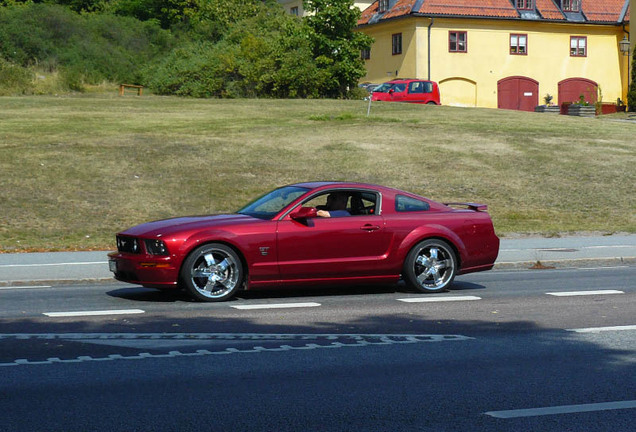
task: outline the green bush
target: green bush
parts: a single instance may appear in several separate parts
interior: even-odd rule
[[[628,90],[627,99],[628,110],[631,112],[636,112],[636,48],[635,48],[632,59],[631,72],[631,81],[630,86]]]
[[[0,95],[4,96],[8,95],[23,94],[30,93],[32,88],[33,73],[27,69],[8,62],[1,58],[0,59]]]
[[[170,32],[161,29],[155,21],[141,22],[133,18],[101,13],[87,13],[80,15],[62,6],[45,4],[31,4],[22,6],[0,7],[0,57],[25,68],[34,67],[52,72],[63,66],[63,79],[76,91],[80,83],[97,84],[106,80],[117,81],[138,82],[141,78],[140,70],[151,60],[170,49],[174,39]]]
[[[316,67],[311,50],[307,47],[302,21],[281,11],[275,13],[264,8],[261,13],[233,25],[222,40],[217,43],[203,42],[192,42],[179,48],[146,69],[145,80],[155,93],[197,97],[277,97],[281,98],[318,97],[324,78]]]

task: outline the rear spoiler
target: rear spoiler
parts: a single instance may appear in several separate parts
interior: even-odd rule
[[[444,203],[444,205],[449,206],[459,206],[466,207],[471,210],[476,211],[487,211],[488,207],[486,204],[471,203],[451,202],[449,203]]]

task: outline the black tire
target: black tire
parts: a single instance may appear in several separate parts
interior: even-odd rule
[[[440,292],[446,289],[452,282],[458,270],[458,262],[454,250],[447,242],[437,239],[429,239],[418,243],[409,253],[404,263],[403,274],[405,280],[409,286],[422,292],[431,293]]]
[[[201,246],[193,251],[184,262],[181,269],[181,280],[187,292],[198,301],[209,302],[225,301],[235,295],[242,287],[245,272],[240,257],[232,248],[223,244],[212,243]]]

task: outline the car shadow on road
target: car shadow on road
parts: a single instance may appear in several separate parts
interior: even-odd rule
[[[287,299],[317,297],[338,297],[368,295],[395,294],[420,294],[424,296],[429,295],[450,294],[462,292],[487,289],[484,285],[468,282],[454,282],[449,290],[434,294],[422,293],[409,287],[402,282],[392,285],[323,286],[313,287],[276,289],[241,291],[233,298],[227,301],[230,302],[244,300],[269,299]],[[132,301],[164,303],[179,302],[196,302],[183,290],[159,290],[139,287],[117,289],[107,292],[109,296]]]

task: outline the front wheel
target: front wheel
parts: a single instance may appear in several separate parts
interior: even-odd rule
[[[181,270],[181,278],[187,292],[197,300],[208,302],[223,301],[232,297],[240,289],[243,282],[244,272],[240,258],[232,248],[222,244],[211,243],[200,247],[193,251],[185,260]]]
[[[403,271],[406,282],[412,287],[420,291],[430,293],[439,292],[447,288],[452,282],[457,272],[458,265],[455,254],[451,246],[443,240],[434,239],[430,239],[418,243],[409,253],[405,261]]]

